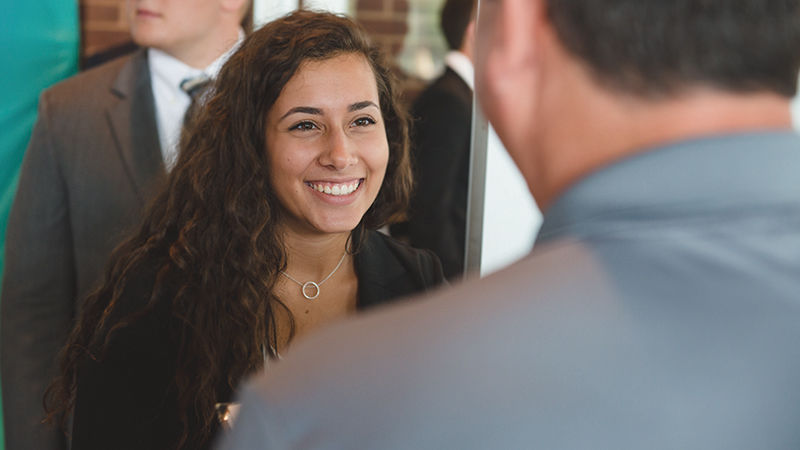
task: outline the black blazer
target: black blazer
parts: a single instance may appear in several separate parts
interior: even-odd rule
[[[417,186],[410,205],[408,223],[392,228],[393,235],[406,236],[413,247],[432,249],[441,259],[445,274],[451,280],[462,277],[464,268],[466,215],[469,172],[472,110],[472,92],[468,85],[450,68],[422,92],[415,102],[412,113],[414,124],[412,146]]]
[[[173,384],[177,350],[170,339],[169,330],[173,320],[168,301],[161,301],[149,313],[131,325],[115,332],[101,361],[86,358],[79,367],[77,396],[74,414],[72,450],[142,449],[155,450],[172,448],[181,431],[177,414],[177,398]],[[368,232],[363,247],[354,257],[355,268],[358,276],[358,310],[388,303],[435,287],[445,281],[439,261],[433,253],[414,249],[376,232]],[[151,293],[155,274],[155,264],[143,264],[147,269],[133,278],[119,300],[109,327],[120,318],[143,308]],[[229,392],[220,402],[229,402],[233,394]],[[210,443],[204,442],[197,445],[206,448]]]

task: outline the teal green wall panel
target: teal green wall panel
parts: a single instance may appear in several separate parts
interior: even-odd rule
[[[19,174],[19,170],[36,116],[38,97],[45,88],[77,72],[79,48],[78,2],[66,0],[38,0],[34,1],[0,0],[0,64],[0,140],[0,274],[3,268],[4,240],[8,214],[12,204]],[[4,440],[0,438],[0,450],[4,450]],[[0,421],[0,437],[3,430]]]

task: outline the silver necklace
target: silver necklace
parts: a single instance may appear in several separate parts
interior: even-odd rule
[[[347,254],[346,250],[337,265],[325,278],[318,282],[310,281],[303,283],[299,281],[283,271],[280,271],[281,274],[301,287],[301,292],[304,297],[309,300],[315,300],[320,294],[320,286],[332,277],[342,264]],[[309,295],[307,291],[313,289],[313,295]]]

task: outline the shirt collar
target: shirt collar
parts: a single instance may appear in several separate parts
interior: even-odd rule
[[[569,235],[581,235],[592,234],[604,229],[619,229],[622,222],[637,222],[692,217],[696,218],[725,211],[740,211],[747,208],[780,207],[800,207],[800,182],[795,169],[800,166],[800,136],[791,131],[740,133],[697,138],[646,150],[600,169],[579,181],[562,194],[544,214],[544,222],[537,238],[537,243]]]
[[[468,57],[459,51],[449,51],[445,57],[445,65],[450,68],[468,85],[470,89],[474,91],[474,68],[472,63]]]

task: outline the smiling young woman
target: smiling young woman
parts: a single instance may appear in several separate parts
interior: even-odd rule
[[[374,201],[382,185],[389,157],[389,149],[384,122],[379,105],[380,101],[374,73],[364,55],[350,53],[319,61],[307,61],[302,64],[295,75],[286,85],[266,119],[266,138],[272,183],[280,203],[285,206],[287,222],[294,223],[293,231],[299,233],[318,234],[338,233],[346,235],[353,230]]]
[[[119,247],[110,260],[103,285],[88,298],[61,357],[61,374],[48,391],[47,401],[51,419],[72,413],[72,447],[82,449],[207,448],[217,428],[215,404],[228,401],[241,379],[287,351],[294,338],[362,309],[386,303],[434,287],[443,281],[442,269],[434,254],[409,248],[373,231],[405,209],[411,187],[406,116],[398,104],[393,79],[377,51],[370,46],[363,31],[348,18],[323,13],[297,12],[253,32],[223,68],[208,101],[182,139],[180,159],[137,232]]]

